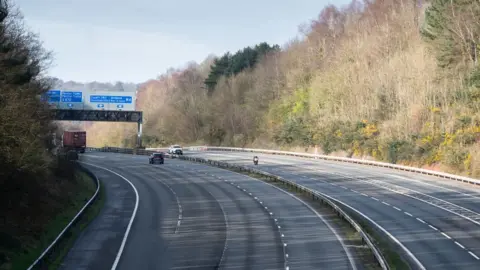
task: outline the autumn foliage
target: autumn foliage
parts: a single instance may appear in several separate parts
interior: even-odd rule
[[[218,73],[218,66],[232,66],[231,56],[225,55],[213,60],[209,58],[200,64],[193,63],[183,70],[172,71],[144,84],[140,90],[141,107],[146,113],[145,135],[144,142],[147,146],[158,146],[173,143],[266,147],[312,151],[313,145],[318,145],[324,153],[377,159],[384,161],[422,166],[440,166],[445,170],[479,175],[480,149],[478,142],[480,127],[480,77],[477,64],[480,8],[478,1],[371,0],[363,2],[355,1],[341,8],[331,5],[324,8],[316,19],[301,27],[303,38],[291,41],[280,50],[274,45],[257,56],[253,65],[246,65],[240,72]],[[133,126],[119,136],[126,139],[126,144],[133,145],[132,135],[136,131]],[[103,140],[102,144],[109,144],[109,140]],[[251,51],[255,46],[241,51]]]

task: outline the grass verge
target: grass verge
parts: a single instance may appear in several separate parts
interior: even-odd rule
[[[27,269],[30,265],[58,235],[92,196],[96,190],[96,186],[92,178],[84,172],[79,170],[75,175],[75,180],[79,189],[72,193],[74,195],[62,213],[60,213],[46,226],[45,233],[36,243],[31,243],[31,248],[25,252],[14,257],[9,268],[5,269],[18,270],[22,270]],[[64,235],[51,250],[41,265],[36,269],[57,269],[61,264],[63,259],[70,249],[82,231],[98,214],[103,206],[105,198],[104,194],[103,185],[101,185],[98,196],[79,219]]]
[[[338,232],[342,234],[344,238],[345,244],[353,253],[358,263],[362,265],[365,269],[370,269],[374,270],[381,269],[376,260],[373,253],[363,240],[360,235],[347,221],[342,218],[327,204],[313,198],[306,193],[297,190],[279,181],[270,178],[264,175],[245,171],[231,167],[215,166],[228,170],[249,176],[262,181],[267,182],[291,193],[310,205],[328,221],[337,228]],[[383,255],[388,265],[391,270],[402,269],[411,269],[407,262],[402,258],[390,242],[373,228],[362,218],[354,214],[340,206],[347,213],[360,225],[363,230],[370,238]],[[203,163],[212,166],[211,164]]]

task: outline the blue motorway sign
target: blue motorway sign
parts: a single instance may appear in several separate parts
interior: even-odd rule
[[[97,95],[91,95],[90,98],[90,102],[100,103],[98,102],[107,103],[121,103],[128,104],[132,103],[132,97],[130,96],[117,96]]]
[[[81,92],[63,91],[61,95],[61,102],[62,102],[81,103],[83,100],[83,93]]]
[[[47,92],[42,99],[43,100],[45,100],[50,103],[60,102],[60,98],[61,92],[60,90],[49,90],[51,91],[47,91]]]

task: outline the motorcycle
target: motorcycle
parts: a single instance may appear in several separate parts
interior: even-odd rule
[[[257,156],[254,156],[253,161],[254,165],[258,165],[258,162],[259,160]]]

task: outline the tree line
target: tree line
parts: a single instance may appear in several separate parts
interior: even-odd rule
[[[146,117],[144,142],[149,146],[167,145],[173,143],[263,147],[311,151],[316,144],[322,153],[366,158],[464,173],[471,175],[479,175],[480,154],[478,141],[480,137],[479,88],[478,54],[480,5],[474,0],[451,0],[413,1],[375,0],[371,1],[354,1],[342,7],[331,5],[324,8],[316,19],[301,27],[302,38],[290,40],[281,50],[278,45],[260,44],[242,50],[233,55],[229,53],[200,63],[192,63],[184,70],[172,70],[142,85],[139,89],[139,98]],[[107,125],[97,124],[90,130],[99,136],[97,144],[133,145],[134,127],[119,125],[114,139],[101,136]]]

